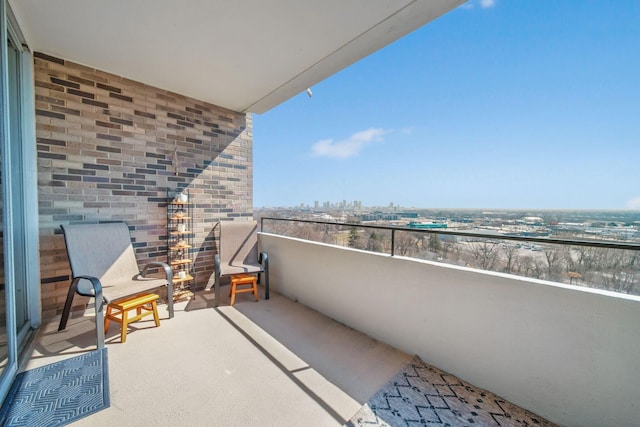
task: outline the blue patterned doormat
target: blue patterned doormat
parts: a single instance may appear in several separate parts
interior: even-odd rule
[[[18,374],[0,411],[0,426],[63,426],[110,406],[109,398],[107,349],[103,348],[75,357],[23,372]]]

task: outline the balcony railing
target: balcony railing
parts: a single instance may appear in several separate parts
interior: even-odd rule
[[[419,229],[404,227],[271,217],[261,217],[261,231],[386,254],[393,256],[404,256],[512,274],[532,278],[584,286],[640,296],[640,244],[620,241],[586,240],[543,237],[529,237],[480,232],[437,229]]]

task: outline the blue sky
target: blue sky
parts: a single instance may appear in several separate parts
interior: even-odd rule
[[[640,0],[472,0],[446,15],[312,87],[312,98],[303,93],[261,115],[254,115],[254,206],[263,207],[359,200],[366,206],[387,206],[390,202],[405,207],[436,208],[578,209],[640,209]]]

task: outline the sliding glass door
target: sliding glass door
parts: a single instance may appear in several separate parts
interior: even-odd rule
[[[0,249],[1,253],[0,260],[0,377],[8,363],[9,347],[7,328],[6,279],[4,256],[4,222],[4,215],[5,211],[3,202],[4,198],[4,185],[0,185]],[[2,181],[5,160],[3,150],[0,150],[0,184],[4,184]],[[0,129],[5,135],[4,128],[5,124],[3,122]],[[4,91],[4,87],[1,89]]]
[[[20,353],[31,332],[39,325],[40,317],[37,241],[37,176],[35,160],[35,144],[33,111],[32,60],[6,0],[0,0],[0,158],[0,355],[0,403],[4,398],[17,372]]]
[[[21,332],[28,324],[28,304],[27,281],[25,274],[26,270],[23,264],[24,256],[23,234],[24,228],[22,210],[24,190],[20,177],[24,162],[23,162],[21,149],[22,145],[21,119],[22,115],[21,94],[21,80],[22,74],[20,57],[21,53],[15,42],[9,38],[7,51],[8,61],[8,78],[9,88],[8,92],[10,120],[9,133],[11,148],[11,156],[10,161],[14,173],[11,182],[13,224],[13,242],[14,281],[15,303],[14,307],[16,327],[16,332],[22,340],[26,332]]]

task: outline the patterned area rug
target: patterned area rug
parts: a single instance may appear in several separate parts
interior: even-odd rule
[[[108,368],[107,349],[105,348],[18,374],[0,411],[0,426],[63,426],[98,411],[109,407]]]
[[[426,364],[416,356],[361,408],[346,425],[351,427],[356,426],[402,426],[431,425],[456,427],[461,426],[536,426],[552,427],[556,425],[505,400],[494,394],[465,382],[450,374]]]

